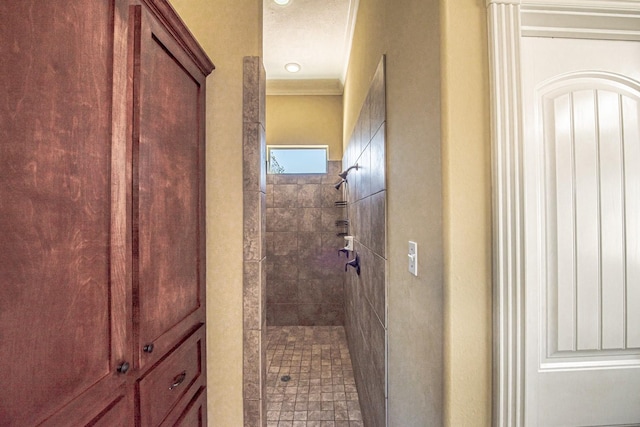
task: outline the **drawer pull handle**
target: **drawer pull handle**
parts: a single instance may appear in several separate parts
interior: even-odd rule
[[[123,362],[117,367],[117,371],[122,374],[126,374],[130,367],[129,363],[127,362]]]
[[[186,376],[186,371],[183,371],[183,372],[176,376],[173,380],[173,382],[169,388],[169,390],[172,390],[177,387],[185,380]]]

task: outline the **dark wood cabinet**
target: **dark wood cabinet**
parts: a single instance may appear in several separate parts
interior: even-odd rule
[[[157,425],[190,416],[206,421],[205,325],[204,133],[205,79],[214,67],[165,0],[23,0],[0,3],[0,55],[0,95],[0,346],[3,385],[0,389],[0,426],[62,425]]]
[[[139,351],[150,342],[162,353],[195,324],[202,321],[200,308],[202,301],[204,281],[204,226],[202,193],[204,156],[200,124],[204,103],[205,77],[163,26],[153,19],[143,7],[137,6],[132,9],[130,35],[134,49],[133,85],[134,89],[133,110],[133,250],[135,261],[133,286],[134,298],[139,302],[135,327],[137,331],[135,339]],[[141,367],[153,360],[152,354],[142,352],[139,360]]]

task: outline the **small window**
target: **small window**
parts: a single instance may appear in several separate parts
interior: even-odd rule
[[[322,174],[327,173],[328,146],[267,146],[267,169],[269,174]]]

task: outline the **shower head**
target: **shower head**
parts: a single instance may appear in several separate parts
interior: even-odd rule
[[[345,180],[346,180],[348,173],[353,169],[359,170],[358,169],[358,164],[354,164],[356,165],[350,167],[344,171],[340,173],[339,172],[339,177]]]
[[[342,178],[339,182],[334,185],[334,187],[336,190],[340,190],[340,188],[345,181],[346,183],[346,179]]]

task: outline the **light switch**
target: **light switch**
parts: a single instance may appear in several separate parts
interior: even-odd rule
[[[409,240],[408,253],[408,269],[410,273],[416,276],[418,275],[418,252],[417,243]]]

